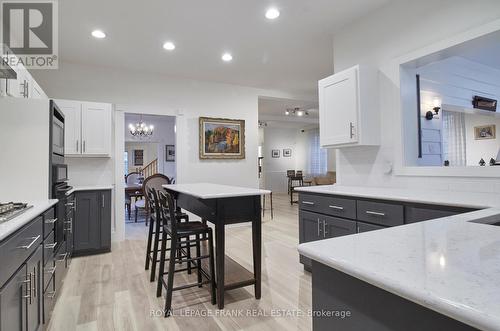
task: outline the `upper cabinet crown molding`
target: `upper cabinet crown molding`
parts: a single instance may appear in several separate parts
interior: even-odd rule
[[[319,91],[320,142],[322,147],[333,148],[356,146],[375,146],[380,144],[380,124],[378,94],[378,71],[373,68],[358,65],[320,80],[318,84]]]
[[[86,102],[69,100],[54,100],[65,116],[65,157],[111,157],[112,126],[112,105],[107,103]]]

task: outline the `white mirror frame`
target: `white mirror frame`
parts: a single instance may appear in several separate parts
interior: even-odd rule
[[[395,144],[394,173],[397,176],[420,176],[443,177],[500,177],[500,166],[468,167],[430,167],[406,166],[404,158],[404,142],[405,138],[401,99],[401,92],[399,95],[399,111],[395,112],[395,122],[400,123],[401,127],[401,138],[400,142]],[[500,31],[500,19],[499,19],[452,37],[405,55],[396,59],[386,67],[381,68],[381,72],[393,77],[393,82],[398,88],[400,93],[400,65],[404,64],[457,45],[477,38],[493,32]]]

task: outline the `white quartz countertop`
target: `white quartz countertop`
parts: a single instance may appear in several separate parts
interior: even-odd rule
[[[102,190],[110,190],[114,188],[114,186],[112,185],[100,185],[96,186],[74,186],[73,189],[69,190],[66,194],[67,195],[69,195],[77,191],[83,191]]]
[[[390,292],[472,326],[484,330],[500,330],[500,226],[470,222],[494,223],[500,221],[500,208],[487,208],[478,211],[374,231],[302,244],[298,248],[300,254]],[[450,193],[443,195],[428,191],[425,199],[421,192],[409,192],[402,190],[326,186],[302,191],[338,194],[373,198],[466,206],[495,206],[500,203],[485,196],[483,202],[478,198],[482,195],[470,194]],[[491,195],[497,199],[499,195]]]
[[[23,213],[16,217],[6,222],[0,223],[0,241],[1,241],[41,214],[54,205],[59,201],[56,199],[50,199],[52,200],[36,201],[31,201],[27,204],[34,206]]]
[[[408,202],[443,205],[476,208],[500,207],[500,195],[491,193],[461,192],[453,191],[431,190],[420,190],[396,188],[346,186],[334,184],[336,185],[324,185],[300,187],[294,189],[297,191],[305,192],[348,196]]]
[[[207,183],[193,183],[191,184],[179,184],[163,185],[164,188],[186,194],[194,196],[198,198],[207,199],[233,197],[250,196],[262,195],[266,194],[271,193],[271,191],[253,188],[242,187]]]

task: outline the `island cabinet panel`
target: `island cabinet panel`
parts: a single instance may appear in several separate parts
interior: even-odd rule
[[[358,279],[329,267],[316,261],[312,261],[312,307],[314,312],[318,312],[313,318],[313,331],[329,331],[333,330],[352,331],[366,330],[375,331],[419,331],[423,330],[432,331],[452,330],[457,331],[471,331],[476,329],[415,303]],[[331,313],[331,315],[320,315],[319,312]]]
[[[366,201],[357,201],[357,220],[364,221],[370,223],[386,226],[395,226],[404,224],[404,209],[403,205],[384,203],[380,202]]]
[[[371,199],[363,197],[357,197],[328,194],[301,192],[299,196],[299,242],[303,243],[358,233],[384,229],[388,227],[396,226],[438,218],[473,211],[469,208],[405,202]],[[300,260],[306,270],[311,271],[311,260],[304,256],[300,256]]]
[[[75,208],[73,224],[73,239],[74,255],[82,255],[98,253],[111,250],[111,190],[97,190],[95,191],[85,191],[75,192]]]
[[[26,298],[23,297],[28,294],[28,286],[26,282],[27,269],[25,264],[18,271],[14,273],[10,280],[6,283],[0,293],[0,331],[22,331],[26,328],[24,326],[26,322],[25,315],[26,317]]]

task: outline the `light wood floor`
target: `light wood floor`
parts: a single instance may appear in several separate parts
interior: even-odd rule
[[[149,271],[144,271],[144,265],[147,228],[144,223],[126,223],[126,241],[113,244],[112,253],[77,258],[73,260],[48,327],[50,331],[89,330],[272,330],[310,330],[312,321],[306,314],[311,307],[311,278],[309,273],[303,271],[296,248],[298,244],[298,226],[297,205],[290,206],[287,195],[274,195],[274,219],[270,220],[270,212],[266,211],[263,227],[262,297],[260,301],[254,298],[253,286],[226,292],[225,309],[221,312],[211,305],[208,287],[190,289],[174,292],[172,305],[176,316],[164,318],[161,313],[165,298],[155,298],[156,283],[149,283]],[[250,225],[227,227],[226,254],[245,267],[252,271],[251,230]],[[183,273],[176,273],[176,284],[192,280],[193,275],[188,278]]]

